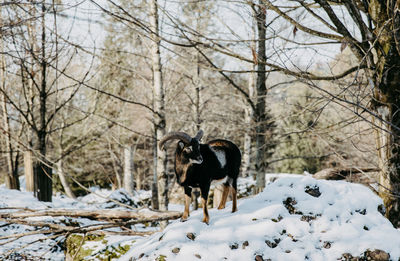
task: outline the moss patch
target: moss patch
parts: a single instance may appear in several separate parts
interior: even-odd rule
[[[127,252],[128,252],[132,245],[126,243],[122,245],[118,244],[111,245],[107,245],[108,241],[106,240],[104,235],[93,235],[91,234],[83,236],[82,234],[73,234],[68,237],[66,241],[66,261],[89,260],[98,260],[103,261],[107,260],[116,259],[120,257]]]

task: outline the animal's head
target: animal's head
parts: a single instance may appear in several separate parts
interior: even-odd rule
[[[159,143],[159,148],[164,150],[164,146],[167,141],[176,139],[179,140],[177,145],[176,154],[176,162],[181,165],[179,167],[187,169],[188,166],[194,164],[200,164],[203,162],[203,158],[200,152],[200,141],[203,135],[203,131],[201,129],[193,139],[191,136],[183,132],[173,132],[169,133],[162,138]],[[180,176],[177,175],[178,183],[181,184],[186,181],[186,171],[183,171]]]

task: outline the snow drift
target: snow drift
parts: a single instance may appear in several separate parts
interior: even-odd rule
[[[201,222],[202,215],[201,211],[192,212],[187,222],[174,221],[164,231],[136,241],[132,246],[130,251],[119,260],[197,260],[255,260],[256,256],[258,260],[344,260],[350,257],[362,257],[378,249],[383,251],[375,251],[384,255],[392,260],[398,260],[400,256],[400,231],[394,228],[391,224],[381,213],[383,209],[382,200],[365,186],[341,181],[334,181],[316,180],[308,176],[286,175],[268,184],[263,193],[250,198],[240,200],[238,205],[239,211],[231,214],[229,205],[223,210],[210,209],[210,225]]]

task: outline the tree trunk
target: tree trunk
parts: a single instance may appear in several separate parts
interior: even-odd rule
[[[109,209],[93,210],[69,209],[49,209],[45,210],[35,210],[12,212],[0,212],[0,218],[16,218],[20,219],[32,217],[49,216],[56,217],[60,216],[64,216],[80,218],[85,218],[101,220],[111,220],[115,219],[119,220],[124,219],[135,219],[139,222],[145,222],[161,220],[172,219],[176,219],[182,216],[182,212],[172,211],[167,211],[163,212],[157,211],[147,211],[141,212],[129,210],[113,210]]]
[[[133,195],[134,188],[133,175],[133,166],[134,168],[133,161],[133,149],[131,145],[127,145],[124,149],[124,168],[123,185],[124,189],[130,194]]]
[[[395,11],[395,1],[386,1],[372,0],[370,4],[369,14],[375,23],[376,27],[374,34],[378,36],[378,42],[381,48],[376,48],[377,52],[377,63],[374,76],[374,91],[373,95],[372,108],[381,119],[374,119],[375,123],[376,143],[379,161],[379,166],[381,170],[379,177],[379,195],[383,200],[386,210],[386,216],[395,227],[400,227],[400,128],[400,115],[399,111],[400,107],[400,50],[395,42],[399,42],[400,38],[397,34],[396,30],[400,29],[400,22],[398,15],[393,18],[391,11]],[[386,23],[390,21],[389,25]]]
[[[385,122],[377,121],[376,125],[380,127],[376,129],[376,142],[378,154],[380,171],[379,178],[379,195],[383,200],[386,210],[386,216],[392,223],[396,227],[400,227],[400,170],[399,166],[400,162],[400,131]],[[377,108],[378,115],[385,121],[391,123],[399,122],[400,118],[396,108],[394,111],[392,106],[386,106],[382,105]],[[398,102],[396,106],[400,105]]]
[[[19,190],[20,188],[19,180],[18,176],[18,172],[14,164],[13,163],[13,151],[11,143],[11,136],[9,124],[9,120],[6,103],[6,98],[3,94],[1,104],[3,115],[3,126],[5,134],[5,146],[6,152],[7,170],[7,174],[5,178],[6,183],[6,187],[9,189],[15,189]],[[3,84],[2,88],[4,88],[4,76],[0,76],[3,80]]]
[[[18,171],[13,163],[13,149],[11,143],[11,132],[9,122],[9,117],[7,107],[7,99],[5,94],[3,93],[1,101],[1,107],[3,115],[3,128],[2,132],[4,132],[5,140],[5,144],[7,167],[7,173],[5,181],[6,181],[6,187],[10,189],[15,189],[19,190],[20,186],[18,176]],[[6,66],[4,54],[2,53],[1,58],[0,70],[1,86],[2,89],[5,93],[6,87]],[[1,37],[0,42],[0,52],[4,53],[4,46],[3,37]],[[0,17],[0,24],[2,24],[2,20]],[[18,158],[15,159],[18,160]]]
[[[136,190],[141,190],[142,188],[143,178],[143,174],[141,169],[139,168],[137,168],[136,171]]]
[[[74,194],[70,185],[64,172],[63,163],[64,159],[63,158],[64,151],[63,144],[63,137],[65,125],[64,120],[61,124],[61,129],[59,135],[59,147],[60,145],[59,152],[60,158],[58,162],[56,163],[57,173],[59,177],[61,184],[64,189],[66,195],[71,198],[74,199],[76,198],[75,194]]]
[[[25,181],[26,191],[32,192],[36,191],[34,189],[34,178],[33,169],[32,152],[30,151],[25,151],[24,154],[24,165]]]
[[[46,133],[47,125],[46,119],[47,107],[47,72],[46,49],[46,38],[45,15],[46,12],[45,1],[42,1],[42,21],[41,28],[42,26],[41,39],[41,84],[39,94],[40,103],[39,108],[39,128],[36,132],[37,138],[37,143],[35,147],[37,153],[39,153],[38,159],[35,161],[33,170],[34,174],[35,196],[41,201],[51,202],[52,198],[52,170],[49,164],[46,160],[46,141],[47,131]]]
[[[152,37],[152,43],[151,47],[153,70],[153,93],[155,116],[154,114],[155,140],[156,144],[166,133],[165,129],[166,125],[165,119],[164,100],[164,91],[163,86],[161,65],[160,46],[159,28],[158,9],[158,5],[157,0],[150,0],[150,28],[153,32]],[[156,163],[155,163],[157,175],[159,210],[168,210],[168,185],[167,164],[166,151],[159,149],[157,145],[155,147],[155,157]]]
[[[39,201],[50,202],[52,201],[52,169],[49,165],[44,162],[37,160],[34,165],[33,169],[35,182],[34,183],[34,189],[35,195],[38,199]]]
[[[266,105],[265,101],[267,93],[265,80],[266,81],[265,65],[266,59],[266,39],[265,41],[266,30],[265,26],[266,22],[266,10],[262,0],[260,0],[256,15],[257,23],[257,33],[258,31],[257,40],[257,68],[256,91],[256,108],[254,116],[256,127],[256,135],[255,139],[256,145],[256,160],[255,164],[256,178],[255,194],[261,192],[265,186],[265,172],[266,168],[265,163],[265,156],[266,146],[265,142],[266,122]]]
[[[400,90],[400,64],[398,64],[390,75],[394,81],[387,81],[391,86],[382,86],[387,84],[381,83],[378,88],[379,90],[375,95],[375,100],[381,103],[375,105],[375,110],[381,119],[375,122],[378,127],[375,131],[376,135],[376,143],[379,161],[379,166],[381,170],[379,177],[379,195],[383,200],[386,210],[386,216],[392,223],[396,227],[400,227],[400,147],[400,132],[399,128],[400,116],[398,112],[400,105],[400,101],[398,93]],[[383,91],[388,91],[392,94],[384,94]],[[391,72],[388,68],[385,70]]]
[[[251,176],[251,156],[252,152],[251,148],[252,144],[252,136],[254,124],[253,120],[254,116],[254,110],[249,104],[245,109],[245,119],[246,129],[244,137],[243,154],[243,159],[242,172],[244,176]],[[255,73],[250,73],[248,81],[248,91],[249,97],[252,101],[254,98],[256,78]],[[254,40],[251,44],[252,53],[255,53],[256,47],[256,43]],[[255,71],[256,67],[255,63],[252,63],[250,69],[251,71]],[[256,34],[254,26],[252,26],[253,30],[253,39],[256,39]]]
[[[64,189],[66,195],[71,198],[74,199],[76,198],[75,194],[74,194],[68,181],[65,175],[63,168],[63,159],[61,158],[56,164],[57,169],[57,173],[60,179],[60,181]]]

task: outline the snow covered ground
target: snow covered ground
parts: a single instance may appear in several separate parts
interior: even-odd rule
[[[382,203],[381,199],[364,186],[340,181],[316,180],[308,176],[286,175],[267,185],[263,193],[251,198],[240,200],[238,205],[239,211],[231,214],[229,203],[224,210],[211,209],[210,214],[210,225],[201,222],[203,212],[199,211],[192,213],[188,221],[184,222],[175,221],[167,227],[164,231],[142,239],[133,244],[130,251],[124,256],[120,260],[212,260],[255,260],[256,256],[260,260],[335,260],[348,257],[362,257],[372,251],[378,249],[390,254],[390,260],[398,260],[400,256],[400,231],[394,228],[389,221],[382,216],[378,209]]]
[[[125,209],[115,202],[119,202],[137,208],[150,201],[151,192],[147,191],[142,191],[136,192],[134,196],[129,196],[127,192],[123,189],[112,191],[95,187],[91,188],[91,193],[76,200],[69,198],[62,194],[53,195],[53,202],[41,202],[36,199],[31,192],[24,191],[24,178],[20,178],[22,191],[7,189],[4,184],[0,186],[0,212],[4,212],[17,211],[25,209],[41,210],[48,209],[82,209],[87,210],[110,209]],[[0,260],[49,260],[53,261],[64,260],[65,240],[65,236],[51,236],[35,232],[46,231],[48,228],[36,228],[32,226],[17,224],[10,225],[0,221]],[[100,222],[82,218],[48,217],[33,217],[24,219],[28,221],[45,222],[53,224],[60,224],[64,225],[72,223],[76,223],[81,226],[97,224]],[[104,239],[110,244],[117,244],[121,241],[128,241],[137,237],[129,236],[108,236]],[[32,233],[32,235],[14,238],[13,236],[25,233]],[[137,230],[143,230],[143,225],[135,225]],[[148,230],[155,228],[146,228]],[[108,246],[103,246],[104,249]],[[3,238],[8,236],[10,238]]]
[[[194,211],[186,222],[174,221],[163,231],[147,237],[133,237],[113,235],[106,238],[107,246],[97,246],[100,252],[107,247],[130,245],[130,250],[124,255],[119,260],[238,260],[309,260],[343,260],[350,257],[363,257],[378,249],[390,254],[390,260],[400,260],[400,230],[394,228],[382,215],[382,200],[365,186],[339,181],[316,180],[309,176],[291,175],[268,175],[266,179],[271,180],[262,194],[238,200],[238,212],[232,214],[230,202],[224,210],[209,209],[210,225],[202,223],[202,210]],[[2,185],[0,189],[0,211],[11,211],[3,208],[29,208],[34,209],[57,208],[99,209],[116,207],[109,198],[130,204],[138,204],[149,196],[149,192],[141,192],[131,199],[122,191],[111,192],[107,190],[93,189],[93,193],[75,200],[59,195],[55,196],[52,203],[39,202],[29,192],[9,190]],[[0,261],[4,254],[13,249],[24,248],[16,252],[42,257],[48,260],[64,260],[63,239],[55,237],[50,239],[47,235],[36,234],[3,244],[9,239],[0,240]],[[20,233],[36,231],[31,227],[20,225],[6,225],[0,221],[0,237]],[[31,220],[56,223],[65,222],[65,218],[42,217]],[[85,219],[75,219],[70,221],[86,224],[93,222]],[[183,211],[183,205],[173,205],[170,209]],[[241,183],[241,189],[246,190],[246,180]],[[92,256],[87,260],[99,260]],[[15,260],[23,260],[15,256]]]

